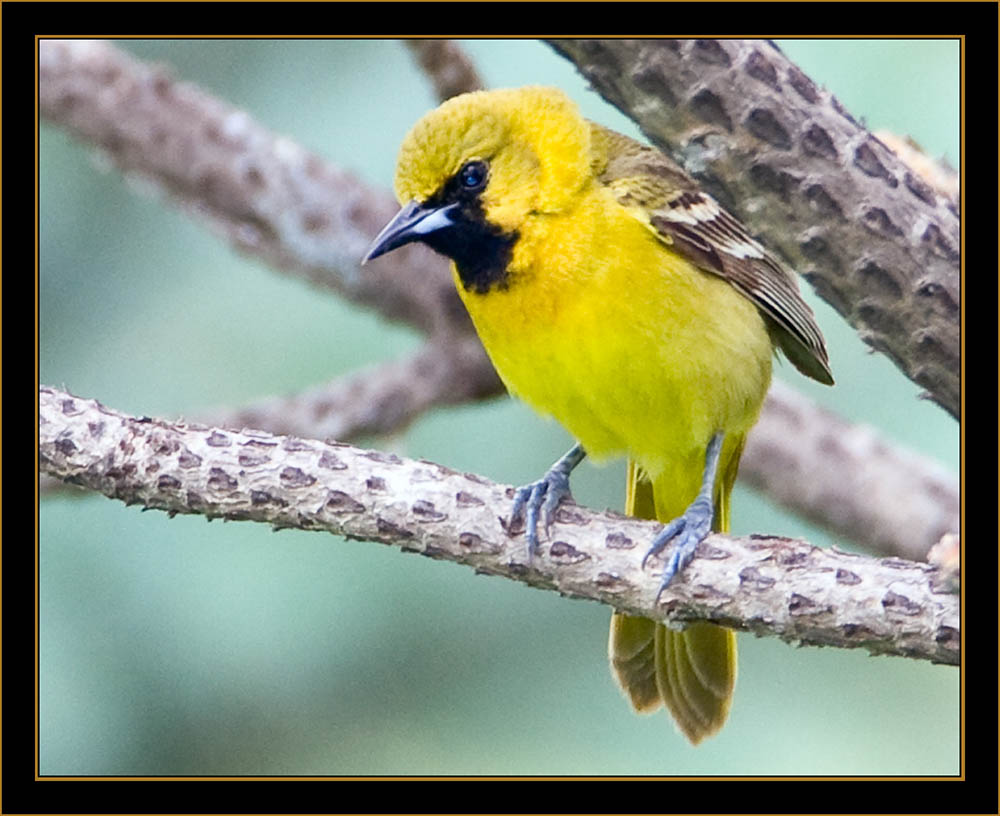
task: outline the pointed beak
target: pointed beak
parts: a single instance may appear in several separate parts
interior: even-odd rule
[[[405,244],[421,240],[429,234],[455,225],[451,215],[458,205],[454,203],[439,207],[428,207],[412,200],[402,208],[397,214],[381,231],[375,239],[362,260],[363,264]]]

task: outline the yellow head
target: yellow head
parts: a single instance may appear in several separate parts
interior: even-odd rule
[[[394,188],[403,209],[375,240],[366,260],[412,241],[421,241],[454,259],[465,288],[485,291],[495,284],[506,267],[510,251],[527,220],[535,215],[560,212],[591,177],[590,128],[572,101],[556,88],[528,87],[518,89],[475,92],[454,97],[419,120],[406,137],[399,152]]]

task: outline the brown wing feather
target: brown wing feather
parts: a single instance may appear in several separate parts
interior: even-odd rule
[[[639,209],[662,240],[706,271],[724,278],[759,308],[767,320],[775,342],[801,373],[826,384],[833,384],[825,343],[812,311],[800,295],[796,277],[748,233],[744,226],[709,196],[698,189],[695,183],[681,168],[660,152],[598,125],[592,124],[592,135],[595,148],[595,169],[601,182],[609,187],[623,206]]]

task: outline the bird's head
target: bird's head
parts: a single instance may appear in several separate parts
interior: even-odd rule
[[[567,96],[555,88],[528,87],[517,89],[473,92],[452,98],[420,119],[403,140],[397,163],[394,189],[403,209],[380,233],[366,255],[366,261],[407,243],[420,241],[454,260],[466,288],[488,289],[489,270],[506,264],[511,248],[530,217],[563,210],[591,176],[590,127]]]

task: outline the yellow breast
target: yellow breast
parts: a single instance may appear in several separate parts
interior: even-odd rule
[[[595,459],[628,454],[653,477],[678,458],[699,461],[713,432],[742,433],[752,427],[769,384],[773,349],[758,309],[723,280],[703,272],[665,245],[596,183],[580,196],[577,205],[557,214],[532,216],[525,224],[514,251],[507,285],[481,294],[458,287],[486,349],[507,387],[537,410],[560,421]]]

